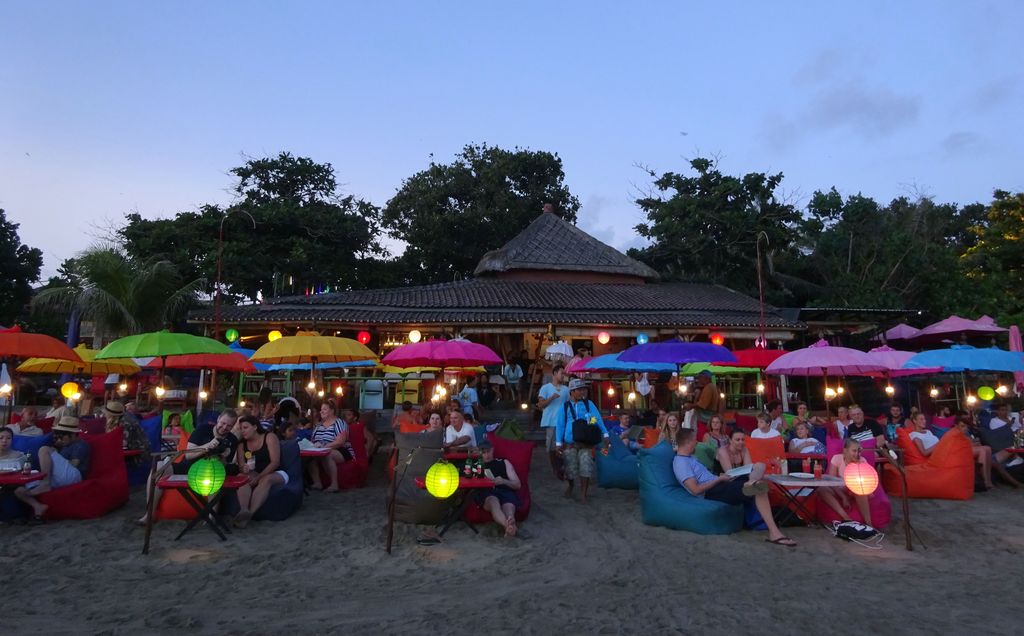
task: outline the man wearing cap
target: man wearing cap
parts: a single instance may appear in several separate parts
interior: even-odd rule
[[[80,482],[88,472],[90,463],[91,449],[88,444],[79,438],[79,419],[72,416],[63,416],[52,428],[53,446],[42,446],[37,453],[41,472],[46,474],[45,478],[28,484],[15,490],[15,496],[33,509],[33,522],[40,523],[48,507],[35,498],[43,493]]]
[[[692,427],[696,428],[698,422],[709,423],[712,416],[721,412],[721,395],[718,387],[714,384],[712,372],[704,370],[696,375],[696,382],[698,394],[695,402],[684,407],[686,411],[696,409],[696,420],[692,421]]]
[[[575,480],[579,477],[581,485],[581,502],[586,504],[589,483],[595,472],[594,447],[608,439],[609,435],[598,409],[587,397],[587,383],[580,379],[572,379],[569,383],[569,397],[560,412],[556,424],[555,438],[556,452],[562,455],[567,486],[565,496],[571,499]],[[586,432],[596,442],[590,443],[575,439],[576,434]],[[597,431],[591,431],[586,427],[596,427]]]

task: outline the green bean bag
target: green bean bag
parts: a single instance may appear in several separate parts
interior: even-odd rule
[[[638,456],[632,453],[618,437],[612,435],[609,439],[610,445],[606,456],[603,449],[599,449],[596,454],[596,461],[598,485],[603,488],[616,488],[637,490],[639,486],[639,463]]]
[[[743,506],[735,506],[694,496],[678,483],[672,469],[672,463],[675,453],[667,442],[662,442],[652,448],[640,450],[639,481],[642,519],[646,525],[660,526],[702,534],[727,534],[739,531],[743,527],[744,515]]]

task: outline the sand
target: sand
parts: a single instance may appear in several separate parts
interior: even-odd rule
[[[281,523],[255,522],[223,543],[203,526],[175,543],[182,521],[157,524],[150,556],[141,556],[142,530],[131,523],[143,511],[143,491],[136,489],[125,508],[98,520],[0,527],[0,572],[4,573],[4,634],[145,634],[170,633],[235,634],[467,634],[767,633],[1015,634],[1024,559],[1024,493],[1002,488],[967,502],[913,501],[912,518],[927,548],[906,552],[898,514],[880,551],[837,540],[824,530],[786,529],[801,545],[794,550],[764,543],[765,534],[746,531],[729,536],[706,537],[642,525],[637,491],[596,491],[589,506],[565,500],[538,450],[532,468],[534,507],[521,539],[506,540],[491,528],[477,536],[464,526],[454,528],[441,546],[416,545],[417,528],[398,525],[393,555],[384,553],[385,488],[379,461],[367,488],[335,494],[313,493],[293,518]]]

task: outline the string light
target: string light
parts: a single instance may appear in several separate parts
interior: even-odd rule
[[[634,402],[637,398],[636,393],[631,391],[627,396],[627,400],[630,402]]]
[[[763,383],[759,383],[756,387],[756,392],[759,394],[763,394],[765,391],[765,386]]]
[[[834,399],[837,395],[836,391],[830,387],[826,387],[824,393],[826,399],[829,400]]]
[[[895,391],[894,387],[890,385],[887,385],[884,390],[885,390],[886,395],[890,397],[894,395]]]
[[[310,380],[307,385],[307,389],[311,391],[315,389],[316,387],[315,381]]]
[[[611,397],[615,395],[615,390],[613,387],[609,387],[607,390],[607,394],[610,398]]]
[[[999,385],[996,389],[996,394],[997,392],[1000,396],[1004,396],[1008,393],[1009,389],[1006,385]]]
[[[343,389],[341,386],[337,386],[335,389],[335,391],[336,395],[341,396],[343,395]]]
[[[966,398],[966,402],[969,406],[973,406],[977,403],[977,398],[973,395],[968,395]]]
[[[528,408],[528,404],[526,403],[522,403],[521,405],[521,409],[523,410],[527,410]]]
[[[166,391],[163,386],[157,386],[155,389],[155,393],[158,398],[162,398],[165,395]]]
[[[208,392],[205,390],[201,390],[198,395],[201,400],[206,400],[208,397]]]
[[[125,394],[128,390],[128,384],[123,382],[118,387],[120,392]]]
[[[929,392],[930,397],[934,398],[938,397],[939,393],[939,389],[932,387]]]

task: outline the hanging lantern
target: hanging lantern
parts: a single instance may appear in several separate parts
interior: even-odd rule
[[[605,345],[609,343],[611,339],[611,335],[606,331],[602,331],[597,334],[597,339],[600,344]]]
[[[632,391],[628,393],[627,397],[627,401],[633,403],[631,402],[635,402],[637,397],[636,393]]]
[[[824,395],[827,401],[835,398],[837,394],[835,390],[830,387],[826,387],[824,391]]]
[[[756,392],[759,394],[764,394],[765,390],[765,385],[762,383],[760,383],[756,385]]]
[[[195,461],[188,470],[187,479],[190,489],[202,496],[211,496],[220,490],[225,478],[225,466],[216,458],[206,458]]]
[[[895,394],[895,390],[893,386],[891,385],[886,385],[885,389],[884,390],[887,396],[891,397]]]
[[[200,400],[206,400],[208,397],[208,392],[205,390],[200,390],[198,396]]]
[[[715,332],[710,335],[710,340],[712,344],[720,346],[724,344],[725,340],[724,336],[720,333]]]
[[[75,393],[79,392],[80,388],[76,382],[67,382],[62,385],[60,389],[61,395],[67,399],[70,399]]]
[[[444,460],[440,460],[432,465],[427,471],[425,479],[426,488],[429,493],[436,498],[442,499],[446,499],[455,493],[458,488],[459,482],[459,472],[456,466]]]
[[[422,338],[422,334],[419,330],[413,329],[408,333],[408,338],[411,343],[416,343],[420,342]]]
[[[321,398],[323,398],[325,395],[324,389],[323,391],[322,389],[317,392],[317,396]]]
[[[614,388],[610,386],[607,390],[607,395],[612,398],[615,394],[615,390]]]
[[[873,493],[876,489],[878,485],[878,476],[876,470],[871,466],[865,463],[850,463],[846,467],[843,474],[843,479],[847,488],[856,495],[867,496]]]
[[[977,398],[973,395],[968,395],[966,398],[966,403],[970,406],[974,406],[977,402]]]
[[[838,395],[842,396],[845,392],[845,391],[844,387],[840,386],[839,385],[836,389],[837,396]]]
[[[282,333],[278,330],[271,330],[268,335],[268,341],[272,342],[282,338]]]
[[[122,382],[119,386],[118,389],[121,394],[127,393],[129,386],[126,382]]]
[[[228,343],[233,343],[239,339],[239,332],[233,328],[229,328],[225,333],[225,337]]]
[[[636,340],[637,344],[647,344],[649,341],[649,336],[645,333],[641,332],[636,336]]]
[[[930,389],[929,394],[931,398],[935,398],[939,396],[939,391],[938,389],[934,387]]]
[[[991,387],[987,386],[980,386],[977,391],[977,395],[981,400],[988,401],[994,399],[995,395],[995,391]]]
[[[361,344],[365,345],[369,343],[371,339],[371,336],[370,332],[364,330],[357,333],[357,341]]]
[[[155,394],[158,398],[162,398],[166,392],[166,390],[161,386],[157,386],[154,390]]]
[[[343,387],[339,385],[335,389],[335,394],[339,396],[343,396]]]
[[[313,391],[316,387],[315,381],[311,380],[307,383],[307,388],[309,391]]]

